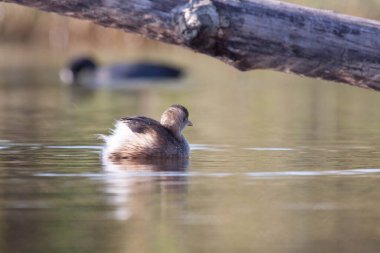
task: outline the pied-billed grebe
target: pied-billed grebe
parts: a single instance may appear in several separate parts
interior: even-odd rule
[[[193,126],[188,117],[188,111],[183,105],[172,105],[163,112],[160,122],[153,119],[141,116],[130,117],[126,117],[116,122],[115,127],[110,136],[101,136],[105,142],[105,144],[102,155],[104,159],[118,160],[122,159],[171,158],[188,158],[190,150],[188,142],[182,134],[182,130],[187,126]]]
[[[134,79],[147,79],[152,80],[172,78],[177,78],[182,75],[182,71],[179,69],[168,65],[148,62],[124,63],[113,64],[108,66],[99,67],[93,59],[87,56],[82,57],[78,57],[71,60],[60,72],[60,78],[63,83],[71,85],[96,86],[110,85],[114,82],[119,82]]]

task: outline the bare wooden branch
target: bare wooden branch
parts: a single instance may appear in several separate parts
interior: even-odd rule
[[[138,33],[149,38],[173,44],[185,46],[194,50],[217,58],[241,70],[270,69],[350,84],[361,87],[380,90],[380,22],[338,14],[328,11],[317,10],[283,2],[266,0],[154,0],[62,0],[58,1],[48,0],[5,0],[5,2],[11,2],[82,19],[87,19],[104,26],[118,28],[128,32]]]

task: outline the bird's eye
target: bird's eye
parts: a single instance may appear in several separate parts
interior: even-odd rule
[[[187,120],[187,118],[185,118],[184,117],[183,122],[186,122]]]

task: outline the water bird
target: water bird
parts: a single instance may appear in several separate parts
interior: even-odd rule
[[[109,136],[103,135],[100,136],[105,143],[102,153],[103,159],[116,161],[122,159],[136,159],[165,158],[188,158],[190,151],[189,145],[182,133],[186,126],[192,126],[192,123],[189,119],[189,114],[187,109],[181,105],[170,105],[163,113],[159,122],[153,119],[142,116],[125,117],[117,121],[114,129]]]
[[[60,71],[59,75],[62,82],[69,85],[95,86],[96,87],[110,85],[113,83],[119,83],[134,80],[152,80],[173,79],[181,77],[182,73],[182,70],[169,65],[149,62],[121,63],[117,63],[107,66],[99,67],[95,60],[88,56],[83,56],[74,58]]]

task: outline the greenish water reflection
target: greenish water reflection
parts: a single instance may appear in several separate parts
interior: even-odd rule
[[[268,252],[377,252],[380,245],[380,207],[378,203],[380,179],[379,139],[380,133],[380,93],[270,72],[239,73],[224,65],[206,59],[193,66],[189,63],[187,78],[177,85],[116,90],[74,90],[60,85],[57,80],[56,69],[3,71],[0,83],[0,252],[249,252],[253,251]],[[189,163],[169,164],[101,164],[99,157],[101,146],[95,134],[106,133],[114,120],[125,115],[141,114],[157,118],[166,107],[174,102],[186,105],[195,126],[185,132],[191,144],[192,154]]]

